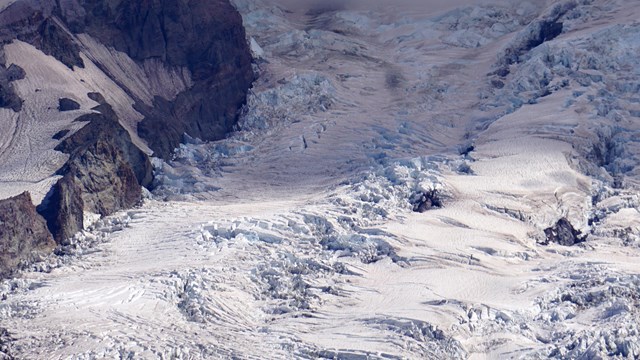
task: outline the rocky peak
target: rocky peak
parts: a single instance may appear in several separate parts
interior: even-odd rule
[[[133,143],[129,134],[119,122],[117,116],[109,104],[104,103],[92,109],[99,112],[89,114],[81,116],[74,121],[80,122],[88,122],[90,123],[66,139],[57,146],[56,150],[72,155],[70,160],[80,156],[92,146],[98,142],[110,143],[121,151],[124,160],[129,163],[135,174],[136,182],[145,187],[151,187],[153,179],[152,166],[147,155],[137,147]],[[92,95],[95,99],[100,99],[101,95]]]
[[[106,216],[120,210],[130,208],[142,200],[142,186],[150,187],[153,179],[152,169],[148,156],[133,144],[127,131],[120,125],[114,112],[108,104],[104,103],[94,108],[97,112],[81,116],[75,121],[89,121],[87,125],[60,143],[55,149],[71,155],[69,161],[59,172],[63,177],[52,189],[47,198],[39,208],[56,240],[62,243],[84,227],[84,211]]]

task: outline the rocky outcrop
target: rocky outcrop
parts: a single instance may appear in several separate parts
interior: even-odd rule
[[[59,98],[59,103],[58,110],[63,112],[65,111],[69,111],[76,110],[80,109],[80,104],[77,102],[71,99],[67,98],[61,98],[60,100]]]
[[[238,111],[245,101],[248,90],[254,78],[249,47],[247,43],[241,17],[228,0],[213,0],[207,1],[177,0],[127,1],[82,0],[77,2],[81,8],[74,7],[71,0],[61,7],[61,15],[67,22],[71,30],[78,33],[87,33],[103,43],[127,54],[134,60],[158,59],[170,66],[188,68],[194,84],[171,101],[157,96],[152,107],[139,101],[136,107],[146,118],[139,124],[138,133],[148,144],[157,156],[167,159],[182,140],[184,134],[205,140],[215,140],[223,138],[233,127],[237,121]]]
[[[47,229],[45,221],[37,212],[29,193],[27,192],[9,199],[0,200],[0,278],[11,274],[22,261],[29,261],[41,254],[49,253],[54,249],[55,245],[51,235]]]
[[[146,154],[133,144],[128,133],[118,122],[114,112],[108,104],[103,104],[93,109],[102,111],[82,116],[75,121],[90,121],[87,125],[63,141],[55,149],[71,155],[69,160],[59,173],[64,177],[57,182],[39,209],[46,219],[50,230],[57,241],[63,243],[84,227],[84,211],[106,216],[123,209],[131,208],[142,200],[142,186],[150,186],[153,179],[152,167]]]
[[[254,77],[250,53],[240,15],[228,0],[17,0],[0,12],[0,46],[16,39],[27,42],[71,68],[84,67],[81,51],[89,51],[77,34],[86,34],[106,46],[125,53],[142,67],[146,61],[161,62],[167,69],[181,69],[190,74],[187,88],[170,99],[156,96],[153,102],[141,99],[119,79],[94,57],[87,56],[136,102],[135,108],[145,117],[136,130],[158,157],[168,159],[186,134],[205,140],[218,140],[232,130]],[[56,133],[53,138],[62,141],[55,149],[70,155],[69,161],[58,173],[62,177],[37,209],[45,218],[54,238],[60,243],[82,229],[84,212],[106,215],[132,206],[141,200],[142,187],[151,187],[153,179],[152,168],[147,154],[134,145],[128,132],[120,124],[116,114],[99,93],[89,93],[88,97],[99,103],[94,112],[75,120],[89,123],[71,136],[66,130]],[[10,80],[23,76],[14,65],[0,70],[0,105],[20,111],[22,102],[11,89]],[[80,106],[74,99],[60,98],[58,110],[63,111],[77,110]]]
[[[251,65],[251,57],[240,15],[228,0],[153,0],[149,1],[101,0],[24,0],[13,3],[0,13],[0,44],[17,39],[27,42],[71,68],[84,66],[80,53],[82,48],[74,34],[87,33],[107,46],[125,53],[139,63],[150,59],[159,60],[169,67],[189,69],[193,85],[173,99],[156,98],[153,104],[146,104],[125,88],[137,102],[136,109],[146,117],[139,125],[138,132],[157,156],[168,159],[186,134],[205,140],[219,140],[233,129],[254,77]],[[13,100],[9,103],[13,108],[19,103]]]
[[[67,239],[71,238],[75,234],[83,229],[83,212],[84,204],[81,195],[82,191],[77,185],[72,176],[65,176],[57,182],[50,191],[46,199],[37,209],[46,220],[47,226],[54,238],[58,243],[65,244]]]
[[[69,67],[77,66],[82,67],[84,66],[80,53],[80,48],[69,32],[64,29],[64,25],[52,16],[57,3],[53,0],[20,0],[12,3],[0,13],[0,43],[6,43],[17,39],[30,43],[46,54],[53,56]]]
[[[581,232],[575,229],[571,223],[565,218],[561,218],[555,225],[544,230],[545,236],[545,241],[541,244],[546,245],[552,242],[565,246],[571,246],[586,241],[586,236],[581,234]]]
[[[423,213],[434,208],[440,208],[443,206],[442,201],[437,190],[430,190],[425,192],[415,194],[410,201],[412,205],[414,213],[415,212]]]
[[[99,141],[107,142],[111,142],[114,147],[119,149],[122,153],[123,158],[131,167],[135,175],[138,184],[145,187],[150,188],[153,180],[153,169],[148,156],[136,146],[134,145],[128,132],[121,126],[115,113],[109,104],[104,103],[92,109],[100,112],[84,115],[74,121],[86,121],[90,123],[59,144],[55,149],[71,155],[70,163],[83,152],[89,149],[89,146],[94,144]]]
[[[18,80],[25,78],[25,71],[20,67],[14,64],[12,64],[7,67],[5,64],[6,62],[3,51],[0,48],[0,108],[8,108],[18,112],[22,110],[22,100],[14,90],[12,82]]]
[[[141,199],[141,188],[131,167],[125,159],[122,151],[105,137],[101,137],[95,142],[87,146],[76,154],[64,168],[65,175],[54,187],[43,212],[52,233],[57,241],[62,243],[84,228],[83,217],[85,212],[95,213],[104,216],[109,215],[119,210],[134,207]]]
[[[46,18],[36,31],[25,35],[19,39],[31,44],[46,54],[54,57],[71,69],[75,66],[84,67],[84,63],[80,55],[80,48],[71,35],[64,28],[59,22],[52,18]]]
[[[61,130],[52,136],[52,138],[56,140],[60,140],[64,138],[70,131],[71,130],[65,129],[63,130]]]

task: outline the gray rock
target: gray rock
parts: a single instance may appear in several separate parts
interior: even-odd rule
[[[71,130],[65,129],[63,130],[62,130],[53,135],[52,138],[56,140],[60,140],[64,138],[70,131]]]
[[[240,15],[227,0],[199,1],[177,0],[129,1],[115,0],[111,1],[85,0],[79,2],[87,15],[82,23],[74,23],[73,31],[88,33],[106,44],[126,53],[137,62],[152,58],[160,59],[168,65],[188,68],[192,74],[193,86],[180,94],[172,101],[157,96],[152,107],[138,102],[135,108],[146,116],[139,125],[138,130],[141,137],[146,140],[156,156],[168,159],[182,140],[185,133],[192,137],[204,140],[219,140],[232,130],[238,119],[238,111],[245,102],[248,90],[254,78],[251,62],[251,57]]]
[[[434,208],[440,208],[443,206],[442,201],[439,195],[437,190],[431,190],[425,192],[414,194],[410,201],[413,207],[413,211],[416,212],[423,213]]]
[[[4,57],[4,51],[0,49],[0,108],[8,108],[18,112],[22,110],[22,100],[15,91],[11,82],[22,79],[26,76],[24,69],[14,64],[12,64],[6,67]]]
[[[82,191],[74,180],[72,176],[66,175],[54,185],[43,202],[38,208],[38,212],[46,219],[47,225],[55,240],[59,243],[65,245],[67,239],[71,238],[74,234],[82,230],[84,226],[83,221],[83,211],[84,205],[81,194]]]
[[[61,98],[60,100],[59,98],[59,103],[58,110],[62,112],[67,111],[77,110],[80,109],[80,104],[77,102],[71,99],[67,98]]]
[[[84,227],[83,212],[87,211],[106,216],[120,210],[130,208],[142,200],[142,186],[150,186],[153,179],[151,164],[146,154],[133,144],[128,133],[119,123],[109,105],[104,104],[96,108],[106,114],[94,113],[82,116],[76,121],[90,121],[86,126],[63,141],[56,149],[69,154],[71,158],[59,172],[63,177],[53,188],[39,209],[47,221],[49,228],[57,241],[63,243]]]
[[[0,44],[17,39],[27,42],[71,68],[84,66],[80,53],[81,47],[73,35],[85,32],[104,44],[126,53],[135,61],[142,62],[148,59],[158,59],[171,67],[186,67],[191,73],[194,84],[171,101],[158,97],[151,107],[138,100],[136,107],[146,118],[139,125],[138,132],[158,157],[168,159],[186,134],[205,140],[218,140],[225,137],[237,123],[239,110],[245,102],[248,90],[254,78],[249,47],[240,15],[228,0],[195,1],[183,0],[124,1],[120,0],[23,0],[10,5],[0,13]],[[13,96],[9,88],[0,83],[0,97],[10,108],[19,109],[21,102]]]
[[[571,246],[575,244],[583,242],[586,240],[586,236],[581,234],[581,232],[575,229],[569,221],[565,218],[561,218],[555,225],[544,230],[545,235],[546,237],[545,242],[541,243],[545,245],[552,242],[565,246]]]
[[[151,187],[153,179],[153,169],[147,154],[134,145],[128,132],[119,124],[117,116],[109,104],[104,103],[92,109],[100,112],[100,114],[95,113],[84,115],[74,121],[87,121],[91,123],[72,135],[55,148],[57,150],[72,155],[85,150],[88,145],[96,141],[100,138],[113,142],[114,146],[118,148],[122,151],[124,159],[129,163],[135,174],[137,181],[140,185],[148,188]]]

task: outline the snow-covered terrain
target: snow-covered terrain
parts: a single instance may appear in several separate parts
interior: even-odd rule
[[[98,359],[103,358],[197,359],[204,358],[453,359],[640,358],[640,284],[640,197],[637,193],[640,69],[640,9],[633,0],[517,1],[350,2],[234,0],[244,19],[259,74],[235,134],[215,144],[189,138],[168,164],[156,159],[157,187],[141,207],[99,220],[56,254],[18,278],[1,283],[0,324],[0,350],[20,358]],[[565,218],[588,238],[575,246],[545,245],[545,230]],[[142,81],[141,91],[173,93],[190,84],[188,75],[169,69],[166,78],[174,90]],[[563,33],[532,47],[541,25],[562,21]],[[436,196],[444,205],[416,213],[426,196]],[[121,58],[122,77],[156,69],[133,69]],[[18,41],[8,53],[38,52]],[[31,92],[36,80],[17,82],[20,93]],[[79,70],[59,69],[66,79],[80,79]],[[97,58],[107,51],[84,39]],[[0,156],[19,162],[24,151]],[[40,151],[35,159],[53,160]],[[15,192],[3,184],[1,195]],[[66,88],[87,83],[73,80]]]

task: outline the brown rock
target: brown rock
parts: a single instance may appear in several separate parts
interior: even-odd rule
[[[55,243],[51,235],[47,229],[45,221],[36,211],[36,209],[32,202],[30,194],[26,192],[10,199],[0,200],[0,277],[11,275],[22,261],[30,261],[36,258],[40,255],[50,253],[55,247]]]
[[[47,221],[49,228],[57,241],[63,243],[84,227],[83,214],[86,211],[106,216],[123,209],[130,208],[140,202],[142,195],[141,182],[144,186],[152,182],[152,169],[148,157],[132,143],[127,131],[115,120],[102,114],[94,113],[78,118],[83,121],[90,120],[89,124],[63,141],[56,149],[69,154],[71,158],[59,172],[63,177],[53,188],[46,200],[39,209]],[[108,105],[104,104],[102,110],[106,113],[110,114]]]
[[[76,233],[83,229],[83,211],[84,205],[81,194],[81,190],[70,175],[65,175],[62,179],[57,182],[50,191],[46,199],[38,208],[38,212],[46,219],[47,225],[57,243],[66,244],[66,240],[70,238]]]

